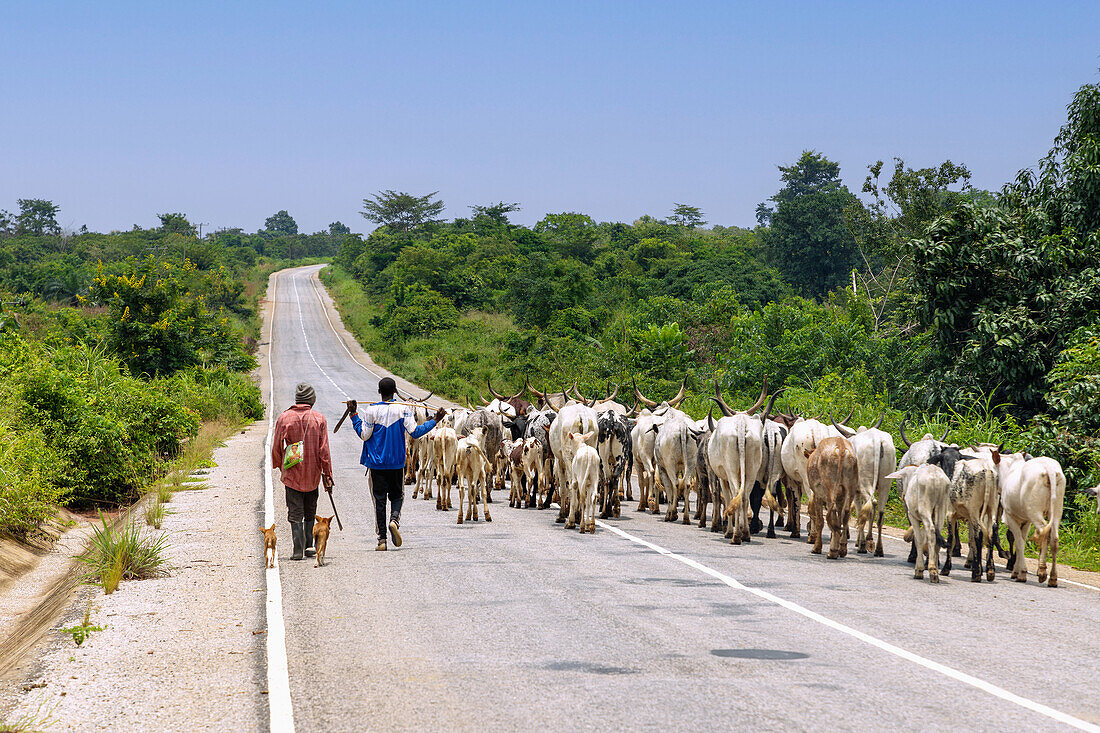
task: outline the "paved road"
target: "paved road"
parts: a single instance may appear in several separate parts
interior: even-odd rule
[[[455,524],[456,512],[436,513],[434,502],[406,499],[401,550],[376,553],[371,501],[358,459],[360,443],[349,425],[332,437],[338,504],[346,528],[330,539],[328,566],[280,561],[294,723],[299,731],[564,729],[569,730],[809,730],[1055,730],[1100,725],[1100,592],[1070,585],[1054,589],[1006,580],[972,585],[961,573],[936,586],[913,580],[902,543],[888,539],[886,558],[851,555],[837,562],[815,555],[800,541],[762,540],[735,547],[706,531],[630,511],[583,536],[554,524],[555,511],[511,510],[498,492],[491,523]],[[318,406],[334,426],[346,394],[361,400],[376,395],[377,376],[352,359],[326,318],[315,267],[284,272],[276,290],[273,366],[276,405],[290,405],[295,381],[310,380],[318,389]],[[278,518],[286,517],[282,497],[276,495]]]

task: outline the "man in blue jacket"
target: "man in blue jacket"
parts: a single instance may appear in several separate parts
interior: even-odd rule
[[[417,439],[432,430],[445,414],[442,407],[435,413],[434,418],[418,426],[410,407],[393,403],[396,393],[396,386],[393,378],[385,377],[377,385],[382,401],[368,406],[365,412],[365,421],[359,418],[355,401],[348,402],[353,427],[364,442],[360,463],[369,469],[372,493],[375,504],[378,539],[377,551],[387,551],[386,501],[390,501],[390,518],[388,528],[395,547],[401,547],[402,541],[399,531],[400,514],[403,501],[403,472],[406,454],[406,433]]]

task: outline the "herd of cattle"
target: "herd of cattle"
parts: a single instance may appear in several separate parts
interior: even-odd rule
[[[971,580],[994,580],[993,549],[999,546],[999,523],[1008,526],[1008,560],[1012,578],[1024,583],[1028,570],[1022,549],[1033,525],[1039,550],[1038,580],[1056,587],[1058,538],[1066,481],[1060,465],[1051,458],[1003,452],[1000,445],[984,444],[962,448],[927,434],[912,443],[900,428],[906,451],[898,461],[893,436],[876,425],[854,429],[841,422],[771,411],[782,389],[768,396],[766,381],[757,402],[742,411],[728,406],[716,384],[712,399],[723,415],[696,420],[678,408],[686,397],[683,384],[675,398],[657,403],[634,387],[634,407],[616,401],[619,388],[602,398],[585,398],[574,386],[557,393],[540,392],[529,385],[509,398],[489,387],[493,400],[482,399],[482,406],[450,409],[441,426],[409,444],[407,483],[416,483],[413,495],[431,499],[434,480],[437,510],[450,510],[453,483],[459,494],[458,522],[479,520],[478,502],[489,522],[490,489],[510,486],[509,506],[546,509],[558,501],[557,523],[594,534],[597,518],[618,517],[621,500],[633,501],[632,473],[636,472],[639,491],[638,511],[656,512],[666,502],[665,521],[677,521],[682,502],[682,523],[690,523],[690,494],[696,493],[694,520],[706,528],[710,505],[710,531],[724,532],[732,544],[741,544],[763,529],[761,509],[770,509],[766,536],[774,539],[777,521],[794,539],[800,536],[799,504],[803,493],[808,497],[808,541],[821,554],[825,527],[829,532],[828,559],[847,555],[851,514],[856,509],[856,552],[882,556],[882,521],[892,481],[896,481],[910,524],[906,534],[917,579],[927,569],[932,582],[949,573],[960,520],[968,523]],[[428,419],[427,407],[415,410],[418,422]],[[940,547],[948,548],[942,570],[938,567]],[[522,398],[529,391],[535,403]]]

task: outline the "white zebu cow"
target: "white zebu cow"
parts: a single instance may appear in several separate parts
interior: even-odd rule
[[[570,432],[565,438],[573,445],[573,455],[570,473],[570,507],[568,519],[565,525],[565,529],[572,529],[579,520],[580,533],[595,533],[596,498],[600,475],[600,458],[598,452],[590,445],[596,436],[592,433],[580,434]]]
[[[415,448],[417,456],[416,485],[412,494],[412,498],[416,498],[419,492],[423,491],[423,499],[432,499],[432,491],[431,482],[437,475],[436,449],[438,442],[438,436],[434,430],[416,440]]]
[[[631,432],[631,441],[634,464],[637,469],[639,489],[639,504],[636,511],[644,511],[648,508],[653,513],[657,513],[660,487],[658,484],[655,452],[656,434],[652,427],[662,425],[666,418],[664,414],[658,415],[645,408],[639,415]]]
[[[1024,554],[1024,548],[1032,524],[1038,529],[1039,562],[1037,574],[1040,583],[1046,581],[1050,587],[1057,587],[1057,574],[1058,526],[1062,516],[1066,479],[1059,462],[1047,457],[1038,457],[1022,462],[1016,462],[1006,475],[1002,475],[1000,486],[1004,520],[1012,536],[1014,549],[1010,564],[1012,578],[1020,582],[1026,582],[1027,564]],[[1047,557],[1048,549],[1050,554],[1050,572],[1047,578]]]
[[[567,506],[571,483],[572,462],[576,451],[576,442],[567,438],[570,433],[589,436],[585,443],[595,449],[598,432],[597,415],[591,407],[577,403],[571,403],[561,408],[549,428],[549,442],[553,460],[553,468],[560,495],[560,509],[556,522],[561,523],[566,521]]]
[[[833,423],[834,428],[847,437],[855,452],[859,468],[859,484],[857,500],[860,508],[857,517],[857,552],[861,554],[873,551],[876,557],[883,557],[882,530],[883,520],[892,480],[889,476],[896,468],[896,450],[892,436],[879,428],[883,419],[880,415],[879,420],[870,428],[861,425],[856,432],[840,424]],[[873,536],[876,517],[878,526],[878,536],[876,544]]]
[[[456,475],[457,453],[457,435],[452,427],[438,427],[428,434],[434,435],[436,467],[436,475],[438,486],[436,510],[448,510],[452,508],[451,495],[452,483]]]
[[[735,413],[724,400],[716,383],[714,401],[718,404],[724,415],[717,423],[708,448],[709,465],[719,483],[723,507],[728,518],[725,536],[734,544],[752,541],[749,529],[750,495],[758,477],[763,459],[763,426],[761,420],[751,414],[763,405],[766,395],[766,381],[761,395],[755,404],[746,410]]]
[[[938,464],[924,463],[918,466],[909,465],[889,474],[890,479],[905,480],[909,486],[904,502],[910,525],[905,538],[913,541],[918,550],[914,573],[914,578],[921,579],[926,565],[929,572],[929,580],[934,583],[939,583],[938,547],[947,545],[942,536],[942,529],[948,511],[949,499],[949,481],[947,475]]]
[[[462,525],[463,519],[462,507],[465,500],[467,504],[466,520],[479,520],[477,501],[480,495],[486,522],[492,521],[486,502],[488,461],[486,459],[481,447],[483,428],[474,428],[471,434],[459,439],[456,447],[458,480],[460,500],[457,523]]]
[[[660,482],[668,492],[668,507],[664,521],[673,522],[678,519],[678,504],[682,496],[684,504],[683,524],[690,524],[690,489],[694,484],[697,459],[697,451],[695,421],[685,413],[669,406],[664,423],[651,429],[657,429],[654,450],[655,461]]]

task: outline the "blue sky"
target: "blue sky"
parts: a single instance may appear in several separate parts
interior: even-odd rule
[[[304,231],[317,231],[338,218],[357,232],[372,228],[359,214],[362,198],[380,189],[441,193],[448,218],[467,215],[469,205],[515,200],[524,208],[513,220],[530,225],[548,212],[581,211],[599,220],[631,221],[644,213],[665,216],[676,201],[700,206],[713,224],[753,226],[755,207],[779,188],[778,165],[791,163],[803,149],[815,149],[840,162],[845,182],[858,193],[868,163],[897,156],[922,167],[949,159],[970,166],[975,186],[995,189],[1045,154],[1079,85],[1100,81],[1100,4],[1093,2],[554,2],[249,3],[45,2],[5,3],[0,49],[0,208],[15,210],[17,198],[48,198],[60,204],[62,225],[104,231],[157,224],[157,212],[180,211],[207,227],[259,228],[268,214],[287,208]]]

